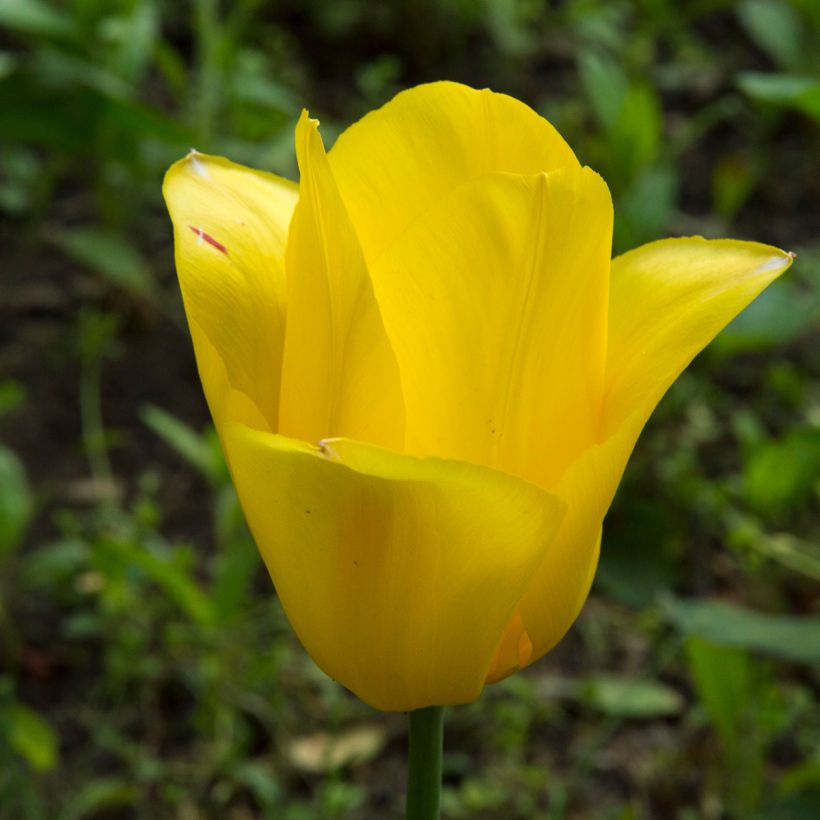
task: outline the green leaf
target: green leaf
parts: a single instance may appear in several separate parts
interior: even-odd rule
[[[80,228],[65,232],[57,237],[57,243],[64,252],[73,259],[116,285],[149,298],[153,296],[154,285],[152,271],[140,253],[122,235],[93,228],[84,229]]]
[[[100,544],[107,548],[123,565],[136,568],[165,591],[170,599],[193,621],[203,626],[211,626],[215,617],[215,610],[209,595],[199,586],[195,578],[174,560],[174,554],[159,554],[155,551],[151,551],[143,544],[132,544],[121,540],[107,539]]]
[[[678,195],[678,174],[671,168],[656,165],[648,168],[638,175],[619,200],[615,215],[615,253],[620,253],[662,236],[674,212]]]
[[[676,690],[658,681],[634,679],[607,675],[596,675],[581,682],[581,690],[587,703],[604,714],[617,717],[639,719],[650,719],[678,714],[684,706],[683,698]]]
[[[20,409],[25,401],[26,393],[25,387],[21,383],[14,379],[4,379],[0,384],[0,418]]]
[[[658,155],[663,133],[663,121],[661,105],[657,93],[651,86],[641,83],[633,83],[628,88],[618,115],[609,132],[612,147],[622,167],[630,179],[653,162]]]
[[[522,3],[518,0],[495,0],[484,6],[489,31],[492,35],[499,50],[502,54],[520,58],[531,54],[538,45],[538,36],[532,25],[532,12],[537,10],[538,5]]]
[[[140,791],[138,787],[132,783],[112,777],[93,780],[80,787],[67,802],[58,816],[58,820],[81,820],[88,817],[95,817],[105,810],[135,805],[139,799]],[[115,815],[106,813],[110,817]]]
[[[761,809],[750,816],[749,820],[817,820],[820,803],[820,788],[814,788],[800,793],[779,798],[764,805]]]
[[[778,793],[782,795],[800,794],[812,790],[820,790],[820,750],[815,750],[814,755],[805,760],[801,761],[790,767],[779,776]]]
[[[229,479],[226,465],[218,445],[211,437],[198,433],[177,418],[158,407],[148,404],[141,408],[139,414],[142,422],[194,467],[211,483],[216,486],[227,483]]]
[[[271,112],[281,112],[289,117],[296,116],[300,108],[297,98],[286,86],[277,81],[275,72],[271,66],[267,55],[259,51],[246,49],[237,55],[236,63],[230,78],[232,99],[257,105],[266,110],[269,116]]]
[[[765,614],[716,600],[686,599],[664,596],[660,602],[661,611],[665,618],[684,634],[699,637],[721,646],[741,648],[789,661],[813,665],[820,663],[820,617],[805,617]]]
[[[820,481],[820,428],[809,428],[792,431],[781,440],[766,441],[754,448],[744,468],[743,479],[744,494],[749,506],[766,514],[779,515],[810,502]]]
[[[134,88],[97,59],[93,57],[88,59],[65,50],[44,50],[36,53],[34,66],[39,79],[47,84],[57,87],[83,86],[100,94],[115,99],[133,99],[135,92]]]
[[[264,807],[273,807],[283,796],[283,788],[273,775],[267,762],[260,762],[250,759],[238,761],[230,770],[230,776],[237,782],[247,787],[252,793],[255,799]]]
[[[26,555],[19,577],[24,586],[42,590],[51,596],[55,595],[60,588],[67,587],[74,588],[78,573],[87,568],[90,554],[88,543],[76,538],[67,538],[41,546]]]
[[[99,31],[101,36],[112,49],[114,56],[113,63],[117,74],[132,83],[136,83],[141,79],[150,63],[159,34],[159,15],[156,6],[149,0],[134,3],[130,14],[107,17],[101,21]]]
[[[778,562],[793,571],[798,572],[820,583],[820,544],[815,542],[798,538],[786,532],[767,533],[763,531],[755,520],[747,518],[745,530],[736,530],[733,534],[737,542],[742,546],[755,550],[770,559]]]
[[[0,25],[14,32],[25,34],[48,36],[61,36],[73,34],[73,26],[70,14],[56,11],[52,6],[39,0],[3,0],[0,4]]]
[[[697,637],[692,637],[687,641],[686,650],[690,673],[700,701],[705,708],[725,747],[732,753],[737,749],[742,733],[745,715],[753,698],[754,684],[751,665],[748,654],[743,650],[733,647],[720,646]]]
[[[0,561],[18,547],[32,516],[34,504],[23,465],[14,452],[0,444]]]
[[[723,767],[729,776],[722,789],[729,816],[748,817],[752,808],[759,806],[765,782],[765,763],[769,744],[785,729],[784,716],[780,694],[773,684],[770,664],[757,660],[742,648],[725,646],[692,635],[687,642],[686,651],[690,674],[699,699],[720,739]]]
[[[796,12],[786,3],[779,0],[745,0],[737,6],[737,13],[743,26],[756,45],[764,51],[776,64],[791,68],[799,63],[802,52],[802,23]]]
[[[588,49],[582,52],[578,58],[577,65],[581,83],[588,98],[593,112],[600,125],[606,130],[613,128],[620,114],[627,91],[628,81],[615,61],[595,50]]]
[[[759,180],[760,172],[759,162],[737,154],[727,154],[720,158],[713,169],[712,178],[712,189],[713,207],[724,219],[731,220],[740,209],[747,202]]]
[[[0,52],[0,80],[4,79],[12,74],[17,70],[19,63],[19,59],[15,54],[8,52]]]
[[[210,590],[212,605],[220,623],[227,623],[245,615],[253,583],[260,571],[261,563],[259,553],[253,541],[245,533],[235,535],[230,542],[222,544],[222,551],[213,561],[213,582]]]
[[[32,146],[46,146],[58,156],[73,152],[87,152],[89,148],[89,131],[93,129],[100,112],[100,101],[96,95],[85,89],[74,88],[70,90],[52,88],[38,78],[19,71],[0,80],[0,131],[5,142],[17,142]]]
[[[14,702],[4,710],[3,715],[7,740],[12,749],[22,756],[32,768],[39,772],[45,772],[53,769],[58,760],[58,738],[49,723],[36,712],[23,704]]]
[[[756,100],[786,107],[794,108],[816,119],[820,119],[820,79],[812,76],[755,72],[742,72],[738,77],[738,86],[746,94]]]

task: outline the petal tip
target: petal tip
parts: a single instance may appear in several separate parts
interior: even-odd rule
[[[317,141],[321,144],[321,135],[319,132],[320,121],[316,118],[310,117],[308,109],[304,108],[296,125],[295,132],[297,161],[299,165],[300,170],[304,172],[303,164],[308,158],[311,148],[315,149],[317,146]]]
[[[194,148],[191,148],[185,158],[186,162],[186,168],[190,169],[194,173],[204,179],[209,179],[209,171],[203,154],[202,154]]]
[[[315,129],[319,127],[320,121],[318,118],[310,116],[310,112],[307,108],[303,108],[300,115],[298,125],[303,126],[307,125],[311,126]]]
[[[794,252],[788,251],[789,252],[781,251],[776,255],[773,255],[759,266],[757,270],[758,275],[772,272],[782,272],[789,268],[797,256]]]

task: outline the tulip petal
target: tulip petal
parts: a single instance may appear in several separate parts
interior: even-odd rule
[[[379,110],[370,113],[341,135],[329,153],[330,163],[369,264],[373,262],[407,229],[409,225],[459,185],[487,174],[502,172],[530,175],[563,167],[579,167],[573,152],[551,124],[517,99],[485,89],[480,91],[454,82],[438,82],[405,90]]]
[[[773,247],[757,243],[732,240],[706,240],[699,236],[653,242],[619,256],[612,264],[609,329],[603,435],[613,431],[638,407],[644,407],[646,418],[671,384],[698,353],[769,284],[790,266],[794,256]]]
[[[551,549],[551,542],[565,509],[555,497],[527,482],[483,467],[437,459],[418,459],[349,440],[333,439],[319,448],[231,423],[224,432],[234,479],[247,518],[287,614],[305,648],[322,669],[374,707],[386,710],[408,710],[426,706],[469,702],[480,695],[496,645],[530,577]]]
[[[186,311],[194,339],[201,379],[215,420],[222,416],[217,408],[231,389],[245,394],[274,429],[277,422],[285,314],[284,252],[289,224],[298,193],[296,184],[270,174],[254,171],[224,159],[195,152],[172,166],[166,174],[163,190],[174,228],[176,265]],[[227,377],[230,387],[213,380]],[[215,366],[214,355],[225,367]]]
[[[500,643],[487,682],[495,682],[536,661],[556,645],[575,621],[588,595],[597,565],[601,540],[602,522],[614,496],[628,459],[643,423],[640,413],[636,413],[624,423],[619,431],[605,442],[590,449],[563,475],[553,492],[567,505],[567,513],[543,564],[534,575],[514,614]]]
[[[329,436],[347,436],[390,447],[400,447],[404,436],[404,412],[396,360],[387,337],[355,231],[349,219],[330,170],[318,130],[318,123],[303,112],[296,130],[296,149],[301,175],[300,199],[293,216],[287,251],[288,322],[286,330],[280,413],[280,433],[313,443]]]
[[[223,361],[195,319],[189,319],[189,328],[191,333],[198,369],[216,430],[220,433],[227,422],[232,421],[246,425],[254,429],[270,432],[270,423],[253,400],[247,394],[232,387]]]
[[[607,369],[607,396],[602,419],[603,442],[586,452],[563,476],[554,491],[569,507],[554,544],[514,614],[496,654],[488,680],[496,681],[537,660],[557,643],[575,620],[587,595],[597,565],[601,526],[630,454],[644,424],[664,392],[696,354],[767,285],[789,267],[793,256],[772,247],[750,242],[688,238],[652,242],[613,260]]]
[[[406,451],[421,455],[435,455],[482,464],[509,472],[549,489],[573,460],[596,441],[605,364],[607,293],[613,207],[604,181],[589,169],[576,168],[533,176],[495,175],[462,186],[407,230],[372,269],[373,284],[399,364],[407,414]]]

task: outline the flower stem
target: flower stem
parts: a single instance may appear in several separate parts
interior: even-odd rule
[[[443,737],[443,707],[435,706],[409,712],[408,784],[407,789],[406,816],[407,820],[437,820],[440,816],[440,805]]]

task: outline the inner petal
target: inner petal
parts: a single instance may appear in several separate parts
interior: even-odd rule
[[[288,318],[285,330],[279,433],[314,442],[329,436],[344,435],[395,449],[401,448],[404,432],[404,413],[396,360],[387,337],[354,226],[350,222],[325,154],[317,123],[303,112],[296,130],[296,146],[301,175],[300,195],[291,224],[286,255]]]
[[[595,441],[599,420],[606,346],[606,313],[612,218],[611,201],[605,183],[591,170],[577,168],[529,177],[498,174],[462,186],[403,234],[370,271],[388,335],[398,359],[407,416],[406,451],[452,458],[499,468],[549,488],[575,458]]]
[[[329,161],[368,262],[373,263],[417,219],[458,186],[484,175],[501,172],[531,174],[579,165],[570,147],[548,121],[524,104],[506,95],[449,82],[438,82],[403,91],[382,108],[370,113],[343,133],[329,153]]]

